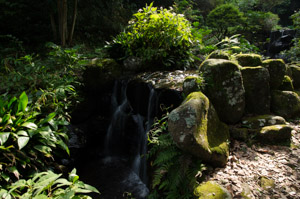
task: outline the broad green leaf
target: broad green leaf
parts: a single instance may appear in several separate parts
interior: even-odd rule
[[[100,192],[94,187],[90,185],[86,184],[85,183],[84,188],[93,192],[101,194],[100,193]]]
[[[57,143],[62,149],[66,151],[69,156],[70,154],[70,152],[68,147],[66,143],[61,140],[60,139]]]
[[[8,140],[10,133],[8,132],[0,132],[0,145],[2,145]]]
[[[20,175],[20,174],[16,167],[8,167],[7,169],[12,173],[14,174],[17,179],[19,179]]]
[[[34,123],[30,122],[26,122],[24,123],[20,126],[24,127],[35,130],[37,129],[37,125]]]
[[[71,184],[73,183],[63,178],[60,179],[56,180],[53,185],[57,184],[56,187],[67,186],[73,185]]]
[[[15,97],[13,97],[9,102],[7,106],[9,110],[10,108],[11,110],[11,105],[18,99]]]
[[[34,199],[47,199],[49,198],[45,195],[38,195],[34,197],[32,198]]]
[[[42,124],[43,124],[48,122],[53,119],[56,115],[56,114],[57,113],[53,112],[51,113],[44,119],[39,123]]]
[[[52,150],[50,147],[43,145],[35,145],[34,148],[39,151],[45,154],[50,154]]]
[[[27,131],[21,130],[17,132],[17,135],[20,136],[28,136],[28,133],[26,132]]]
[[[3,173],[1,173],[1,177],[7,182],[11,179],[10,178],[7,174]]]
[[[20,95],[19,99],[18,110],[17,112],[24,112],[27,106],[28,102],[28,98],[25,92],[24,92]]]
[[[30,139],[29,137],[25,136],[22,136],[18,137],[18,141],[17,139],[19,150],[20,150],[26,146]]]

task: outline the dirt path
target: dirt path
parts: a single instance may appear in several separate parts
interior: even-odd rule
[[[300,199],[300,127],[291,123],[295,129],[292,132],[292,142],[291,147],[279,146],[254,146],[248,147],[245,143],[237,141],[233,141],[229,160],[225,168],[219,168],[213,171],[207,176],[207,180],[214,180],[229,190],[235,198],[240,198],[275,199]],[[274,182],[274,186],[265,187],[265,189],[260,186],[262,177],[269,179]],[[296,124],[300,124],[298,120]]]

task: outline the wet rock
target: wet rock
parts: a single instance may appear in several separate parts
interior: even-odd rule
[[[260,114],[268,114],[270,111],[270,92],[269,79],[270,79],[268,70],[265,68],[258,66],[260,67],[244,67],[241,69],[243,80],[245,91],[246,111],[247,113]]]
[[[115,80],[120,77],[122,72],[121,67],[115,60],[111,59],[93,59],[90,64],[86,66],[84,72],[83,77],[83,81],[85,86],[85,90],[89,93],[93,94],[96,93],[100,93],[104,91],[111,90]]]
[[[199,199],[232,199],[232,197],[228,190],[223,187],[217,183],[213,181],[209,181],[204,183],[203,183],[197,187],[196,187],[194,191],[194,195]]]
[[[229,148],[228,144],[229,136],[228,126],[220,122],[215,109],[204,94],[200,92],[192,92],[180,106],[172,111],[169,115],[168,125],[170,134],[178,147],[184,151],[188,152],[206,162],[210,163],[215,166],[224,166],[227,161],[229,153]]]
[[[286,66],[283,60],[281,59],[270,59],[263,61],[263,66],[267,68],[269,72],[270,76],[270,88],[273,90],[277,89],[281,84],[284,79],[284,75],[286,74],[286,70],[287,70]]]
[[[238,61],[239,65],[240,65],[244,67],[257,66],[262,66],[262,60],[260,55],[256,54],[239,54],[235,56],[235,59]]]
[[[276,91],[272,91],[272,95],[271,106],[272,112],[285,118],[288,119],[296,117],[300,115],[300,98],[297,93],[290,91],[282,91],[274,90]]]
[[[242,77],[240,70],[238,65],[231,61],[226,60],[222,59],[209,59],[202,63],[199,70],[202,74],[205,82],[205,90],[204,92],[213,104],[220,118],[220,120],[229,123],[234,123],[238,122],[241,118],[244,112],[245,104],[245,91],[243,86]]]

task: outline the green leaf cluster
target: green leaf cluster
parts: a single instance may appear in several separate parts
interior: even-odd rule
[[[30,105],[28,97],[24,91],[18,98],[14,97],[6,101],[1,95],[0,100],[0,154],[1,152],[0,161],[0,185],[5,185],[14,181],[20,178],[20,176],[28,176],[32,172],[39,170],[44,170],[50,167],[53,162],[54,156],[58,154],[60,149],[67,152],[69,155],[69,150],[66,143],[68,141],[68,137],[65,132],[66,130],[64,126],[68,124],[68,122],[63,122],[57,118],[55,112],[50,113],[47,117],[39,117],[41,113],[33,109]],[[62,126],[59,129],[58,126]]]
[[[27,180],[21,179],[9,186],[7,190],[0,187],[0,197],[4,199],[57,199],[92,199],[87,194],[93,192],[100,194],[98,190],[90,185],[86,184],[79,180],[79,177],[76,173],[76,169],[73,169],[69,175],[68,180],[64,178],[61,178],[62,174],[56,174],[49,170],[49,171],[37,173],[31,178]]]
[[[193,191],[195,187],[199,184],[199,179],[202,175],[202,171],[204,171],[205,167],[200,160],[180,150],[175,144],[167,130],[168,126],[167,120],[169,115],[167,115],[160,120],[155,123],[153,128],[149,134],[149,143],[151,147],[147,156],[149,160],[150,159],[152,167],[154,170],[153,181],[152,179],[151,186],[152,190],[149,198],[163,198],[170,199],[177,198],[188,199],[193,197]]]
[[[133,19],[129,21],[129,25],[126,30],[117,36],[109,47],[112,48],[116,46],[120,47],[124,52],[124,57],[118,57],[123,59],[129,56],[135,56],[141,58],[146,66],[150,67],[147,69],[156,69],[161,67],[166,69],[181,68],[188,67],[193,61],[191,54],[191,49],[193,45],[193,39],[190,22],[181,14],[177,14],[171,10],[165,9],[158,9],[151,4],[133,15]]]

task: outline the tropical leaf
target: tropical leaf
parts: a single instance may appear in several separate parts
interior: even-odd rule
[[[2,145],[8,140],[10,133],[8,132],[0,132],[0,145]]]
[[[22,93],[19,98],[18,108],[17,113],[20,112],[24,112],[27,106],[28,102],[28,98],[25,92],[22,92]]]

